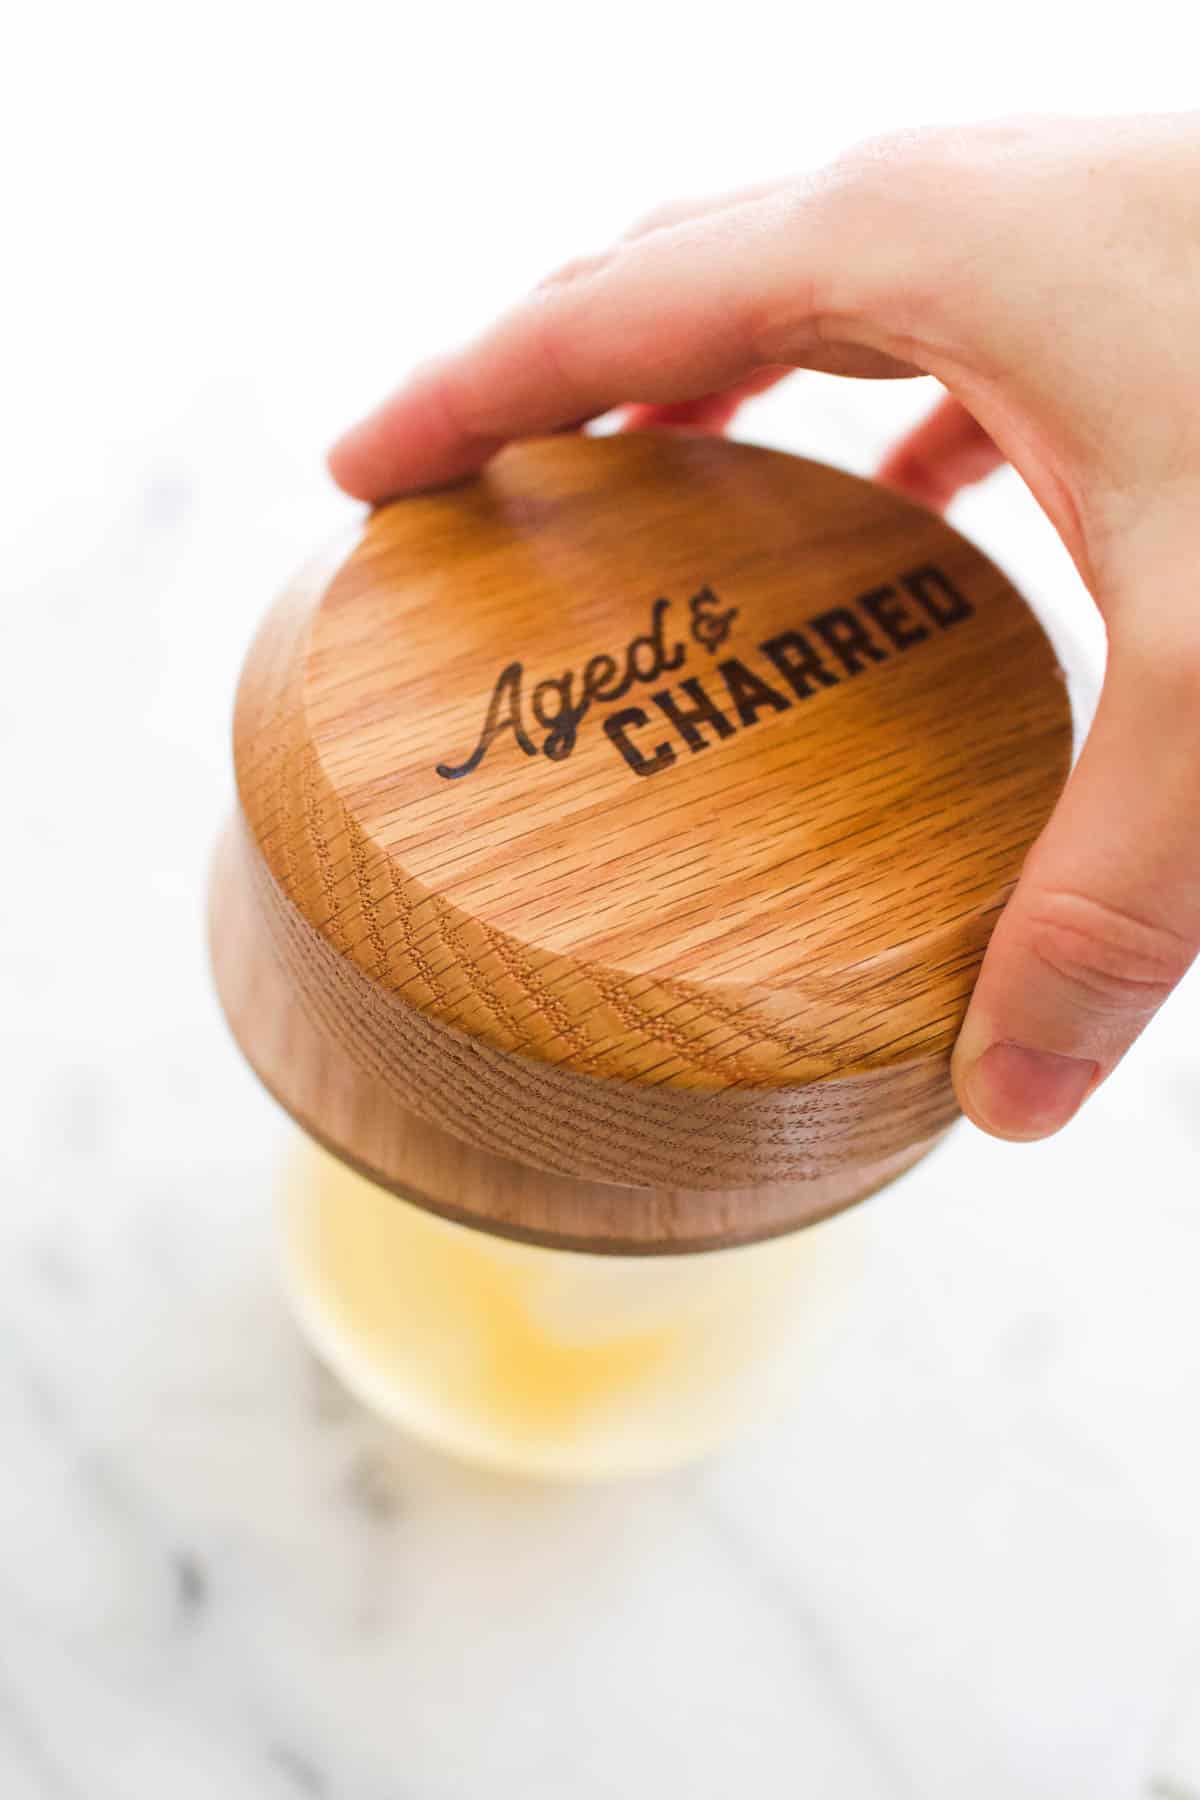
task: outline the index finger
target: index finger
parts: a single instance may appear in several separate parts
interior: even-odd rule
[[[535,289],[466,347],[418,368],[391,397],[339,441],[328,459],[336,481],[353,496],[373,502],[404,491],[453,481],[479,468],[504,442],[592,419],[620,403],[673,404],[724,388],[771,364],[828,369],[843,374],[886,376],[921,372],[904,354],[912,340],[889,344],[887,331],[860,306],[857,290],[869,291],[896,256],[899,238],[861,229],[861,212],[845,182],[817,174],[619,242],[599,256],[572,263]],[[927,251],[910,238],[903,255],[928,262]]]

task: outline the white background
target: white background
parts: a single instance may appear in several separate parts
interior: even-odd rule
[[[548,1492],[482,1479],[392,1438],[318,1376],[281,1308],[272,1261],[269,1190],[283,1128],[226,1041],[208,987],[201,922],[207,852],[230,799],[227,735],[232,682],[256,617],[294,567],[355,512],[322,473],[324,444],[411,363],[457,339],[564,258],[594,248],[656,203],[799,168],[885,126],[1029,110],[1078,112],[1188,106],[1196,69],[1179,7],[659,5],[629,6],[54,6],[24,7],[0,56],[4,271],[0,277],[0,710],[5,866],[0,892],[0,1445],[0,1791],[6,1800],[322,1796],[333,1800],[737,1793],[873,1800],[1200,1793],[1200,1733],[1187,1699],[1200,1651],[1200,1330],[1194,1301],[1200,1261],[1200,997],[1194,976],[1072,1130],[1043,1147],[1000,1146],[963,1127],[926,1168],[871,1209],[872,1269],[824,1372],[785,1421],[715,1467],[620,1491]],[[799,377],[746,414],[741,433],[869,471],[890,434],[929,403],[928,386]],[[1019,482],[1005,473],[954,510],[1095,670],[1100,636],[1070,564]]]

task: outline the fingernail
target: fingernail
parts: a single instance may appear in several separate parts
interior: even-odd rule
[[[1053,1133],[1076,1113],[1098,1073],[1099,1063],[1001,1041],[991,1044],[967,1071],[964,1082],[969,1108],[988,1129],[1009,1137],[1036,1139]]]

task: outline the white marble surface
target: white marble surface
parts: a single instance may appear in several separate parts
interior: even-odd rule
[[[887,55],[873,89],[849,20],[827,66],[856,70],[798,120],[782,73],[748,49],[689,38],[692,79],[736,65],[748,94],[731,131],[685,134],[687,106],[649,105],[660,82],[599,39],[568,102],[524,62],[488,87],[488,45],[454,82],[455,129],[437,138],[438,84],[405,79],[410,41],[393,22],[385,56],[362,55],[362,16],[326,32],[287,14],[288,81],[278,81],[278,33],[245,7],[178,43],[148,6],[115,56],[111,9],[75,18],[78,57],[62,60],[51,15],[28,26],[73,130],[46,125],[36,83],[15,98],[23,159],[50,187],[18,195],[23,266],[50,272],[8,335],[0,563],[0,739],[8,867],[0,891],[0,1446],[0,1793],[4,1800],[532,1800],[809,1795],[825,1800],[1101,1800],[1200,1795],[1200,1194],[1200,986],[1193,976],[1074,1128],[1043,1147],[1000,1146],[963,1126],[925,1168],[869,1208],[870,1264],[823,1367],[778,1421],[714,1464],[653,1482],[577,1492],[485,1478],[443,1461],[367,1418],[316,1366],[285,1315],[275,1265],[269,1198],[285,1127],[231,1049],[209,990],[201,928],[206,856],[230,797],[226,736],[230,688],[254,617],[297,562],[350,515],[318,468],[321,441],[383,378],[554,261],[656,200],[800,160],[898,114]],[[811,378],[757,406],[745,432],[864,468],[927,394]],[[957,512],[1094,664],[1098,637],[1069,564],[1015,478],[1002,477]],[[1048,102],[1078,49],[1039,7],[1036,65],[1015,28],[959,94],[962,113]],[[1094,50],[1073,94],[1080,106],[1167,98],[1144,32]],[[632,81],[617,157],[588,160],[567,125]],[[914,60],[901,117],[938,116],[942,69]],[[538,135],[548,118],[563,130],[554,170]],[[390,152],[422,178],[395,187]]]
[[[1186,1686],[1200,1646],[1200,1464],[1197,1459],[1200,1076],[1195,1057],[1200,993],[1193,978],[1074,1129],[1043,1147],[1002,1146],[963,1126],[925,1168],[871,1207],[871,1263],[825,1367],[782,1420],[718,1463],[652,1483],[599,1491],[542,1490],[464,1472],[377,1426],[320,1373],[285,1316],[276,1276],[269,1196],[284,1127],[227,1042],[209,992],[200,918],[207,851],[230,794],[223,736],[228,684],[250,620],[276,575],[342,512],[313,475],[299,478],[274,451],[279,493],[248,488],[263,425],[247,407],[238,457],[212,451],[229,396],[218,394],[126,474],[94,539],[41,538],[16,647],[34,680],[7,684],[5,758],[25,861],[4,895],[5,1105],[0,1312],[0,1789],[6,1800],[174,1796],[448,1797],[808,1792],[841,1797],[1133,1795],[1188,1756]],[[1007,479],[969,506],[979,536],[1001,535],[1031,588],[1050,567],[1061,604],[1067,578],[1018,484]],[[806,429],[833,453],[871,436],[831,383],[812,383]],[[747,425],[778,441],[792,403],[780,398]]]

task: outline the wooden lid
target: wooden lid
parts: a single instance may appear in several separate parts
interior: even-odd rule
[[[509,447],[473,482],[395,502],[369,516],[355,542],[287,593],[264,623],[243,671],[234,727],[241,825],[233,883],[261,989],[266,968],[289,1009],[290,1050],[245,995],[246,973],[217,965],[225,1000],[248,1056],[292,1111],[346,1159],[403,1189],[410,1152],[374,1115],[397,1110],[480,1152],[595,1186],[746,1195],[737,1219],[679,1229],[686,1241],[727,1241],[812,1217],[812,1183],[911,1162],[954,1118],[948,1058],[989,933],[1067,774],[1072,734],[1065,688],[1044,632],[1002,574],[944,521],[876,486],[812,462],[697,434],[550,437]],[[443,1210],[556,1241],[650,1246],[663,1221],[589,1229],[586,1204],[565,1231],[545,1194],[535,1205],[434,1197]],[[770,1220],[757,1218],[754,1192],[774,1195]]]

